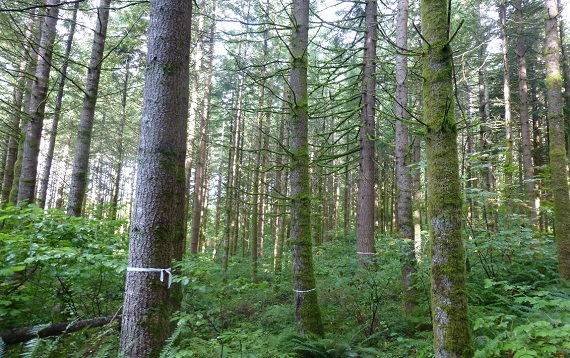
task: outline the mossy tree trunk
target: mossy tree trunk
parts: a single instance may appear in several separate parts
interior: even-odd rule
[[[41,137],[42,130],[45,111],[45,106],[48,93],[49,80],[53,50],[55,39],[59,0],[48,0],[46,3],[45,13],[43,17],[41,29],[42,34],[38,52],[38,60],[35,75],[36,77],[32,87],[31,95],[29,105],[29,119],[25,130],[26,134],[23,146],[21,171],[19,181],[17,200],[18,204],[25,202],[29,203],[33,203],[35,199],[36,180]]]
[[[290,150],[291,159],[290,170],[291,199],[292,203],[291,215],[292,219],[291,235],[293,270],[293,287],[295,299],[295,313],[297,325],[297,331],[301,334],[314,334],[322,336],[324,332],[320,312],[313,268],[311,224],[311,195],[309,165],[308,130],[308,89],[307,84],[309,12],[309,0],[294,0],[293,4],[291,44],[290,43],[291,67],[289,79],[289,86],[291,91],[290,104],[291,127]]]
[[[554,225],[560,275],[564,280],[570,280],[570,199],[568,189],[568,178],[566,164],[565,138],[562,107],[562,77],[560,71],[560,46],[558,30],[558,22],[559,14],[556,0],[546,0],[546,57],[546,76],[549,134],[550,144],[549,148],[550,154],[551,182],[554,204]]]
[[[365,30],[363,63],[361,111],[359,139],[360,147],[360,153],[357,210],[357,252],[363,262],[371,261],[374,257],[375,251],[375,212],[376,198],[375,185],[377,178],[374,162],[375,115],[376,63],[377,19],[377,2],[373,0],[367,0],[365,10]]]
[[[170,333],[170,308],[175,305],[171,301],[167,272],[145,272],[140,269],[166,269],[172,266],[173,250],[177,245],[177,239],[181,229],[180,221],[184,206],[184,196],[182,191],[185,186],[184,166],[186,146],[189,88],[189,62],[191,15],[191,0],[157,0],[150,3],[150,22],[148,34],[148,48],[139,151],[138,172],[130,241],[121,333],[120,354],[125,357],[158,357],[162,347]],[[163,276],[165,282],[159,281],[159,276]]]
[[[462,239],[462,203],[457,146],[457,129],[454,113],[454,91],[452,77],[453,75],[448,0],[422,0],[420,8],[424,43],[422,68],[423,84],[424,121],[426,125],[427,178],[428,182],[428,211],[430,223],[431,261],[431,290],[435,356],[448,358],[471,357],[473,353],[467,307],[466,274],[464,245]]]
[[[82,107],[77,135],[71,180],[68,206],[67,211],[67,215],[81,216],[87,188],[90,151],[97,97],[105,45],[107,34],[107,29],[111,0],[102,0],[97,10],[97,14],[96,28],[94,34],[90,61],[87,73],[86,87]]]

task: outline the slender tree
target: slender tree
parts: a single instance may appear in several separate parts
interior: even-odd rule
[[[293,258],[293,287],[295,299],[295,313],[297,325],[297,329],[300,334],[314,334],[322,336],[324,332],[320,312],[313,268],[312,251],[311,218],[311,195],[309,169],[308,129],[308,89],[307,85],[309,14],[309,0],[294,0],[293,4],[291,41],[290,45],[291,65],[289,80],[289,85],[291,92],[290,102],[291,126],[290,153],[291,157],[290,172],[291,197],[292,205],[291,214],[292,218],[291,239]]]
[[[462,239],[462,202],[457,149],[457,127],[454,114],[454,99],[452,57],[450,29],[450,11],[447,0],[422,0],[420,8],[422,22],[423,44],[423,61],[422,66],[424,115],[427,162],[428,203],[431,243],[431,290],[435,356],[439,358],[462,357],[471,357],[473,353],[467,307],[466,274],[464,245]]]
[[[375,187],[376,179],[374,161],[375,118],[376,60],[377,20],[377,2],[373,0],[367,0],[365,11],[365,36],[362,83],[361,126],[359,134],[360,146],[360,154],[357,207],[357,252],[364,262],[369,261],[374,257],[375,251],[374,216],[376,201]]]
[[[570,280],[570,199],[568,189],[568,177],[566,165],[566,152],[562,106],[562,77],[560,71],[560,46],[558,30],[558,22],[559,14],[556,0],[545,0],[546,10],[546,62],[546,70],[547,102],[550,148],[551,184],[554,203],[554,225],[560,275],[564,280]]]
[[[41,137],[42,130],[45,111],[45,106],[48,93],[49,80],[54,43],[55,39],[59,0],[46,0],[45,14],[41,28],[42,35],[38,52],[38,61],[36,71],[36,78],[32,88],[29,106],[29,119],[26,128],[26,135],[23,148],[22,159],[22,166],[19,183],[17,201],[18,205],[23,202],[33,203],[35,199],[36,180]]]
[[[404,309],[407,314],[411,314],[415,306],[417,293],[414,287],[415,263],[414,238],[414,230],[412,212],[412,187],[411,182],[412,178],[409,166],[410,156],[409,131],[405,121],[408,117],[407,57],[404,52],[407,48],[408,0],[398,0],[398,6],[396,36],[396,43],[399,52],[396,57],[396,94],[395,98],[396,134],[396,168],[398,195],[397,202],[397,213],[398,233],[401,240],[402,256],[403,254],[402,276],[404,295]]]
[[[87,187],[89,160],[95,110],[97,100],[99,83],[106,39],[107,35],[107,29],[111,0],[101,0],[100,4],[97,10],[97,18],[92,47],[90,61],[88,69],[86,85],[76,142],[67,212],[68,215],[79,216],[81,215]]]
[[[194,191],[194,195],[191,236],[191,253],[196,254],[198,250],[199,239],[202,227],[202,219],[204,212],[205,196],[206,192],[205,188],[206,182],[206,165],[208,149],[207,146],[208,122],[209,122],[212,73],[215,37],[215,18],[210,26],[209,35],[209,46],[206,66],[205,81],[204,85],[205,89],[205,93],[202,105],[202,111],[199,122],[197,158]],[[213,3],[212,14],[215,14],[215,0]]]
[[[77,15],[80,3],[78,2],[74,5],[74,10],[70,22],[70,26],[63,58],[63,63],[60,72],[60,79],[59,79],[53,118],[50,133],[44,168],[39,184],[40,184],[38,193],[37,206],[44,208],[46,199],[54,152],[56,139],[61,111],[65,84],[66,80],[70,54],[73,42],[73,38],[75,33]]]
[[[515,10],[515,20],[517,24],[517,31],[516,50],[519,85],[519,93],[521,137],[523,173],[525,198],[530,216],[531,222],[534,222],[536,218],[536,208],[534,206],[534,191],[533,174],[532,151],[531,135],[529,119],[528,78],[527,80],[526,48],[523,18],[523,7],[522,0],[518,0],[514,2]]]
[[[186,144],[189,90],[189,63],[191,12],[191,0],[157,0],[150,3],[150,23],[148,35],[148,49],[145,82],[135,203],[132,223],[121,334],[121,354],[127,357],[158,357],[162,346],[169,335],[169,308],[170,268],[172,264],[172,248],[175,244],[172,239],[180,225],[178,213],[184,211],[184,202],[181,188],[185,187],[184,167]],[[166,282],[159,282],[159,276]]]

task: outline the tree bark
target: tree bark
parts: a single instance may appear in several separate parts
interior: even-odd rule
[[[77,15],[80,3],[78,1],[74,7],[74,12],[73,12],[65,50],[63,57],[63,63],[60,72],[60,79],[58,85],[58,89],[54,111],[54,115],[51,128],[48,147],[46,155],[46,161],[42,175],[39,181],[40,183],[37,201],[37,206],[44,209],[46,199],[52,164],[59,121],[60,117],[68,66],[70,53],[72,47],[76,24]]]
[[[70,188],[69,199],[67,210],[67,214],[71,216],[81,216],[87,188],[89,160],[95,110],[97,100],[99,83],[106,39],[107,35],[107,29],[111,0],[101,0],[100,4],[97,10],[97,19],[92,46],[90,63],[88,68],[86,85],[76,142]]]
[[[431,291],[435,357],[442,358],[469,357],[473,355],[469,320],[467,312],[467,299],[464,245],[462,239],[462,201],[457,148],[457,127],[455,122],[452,56],[450,41],[450,23],[444,20],[449,19],[448,0],[422,0],[420,7],[424,43],[422,64],[424,116],[427,160],[428,201],[431,241]]]
[[[505,146],[504,175],[505,181],[503,190],[505,194],[507,209],[511,213],[513,209],[512,205],[513,163],[513,147],[511,109],[510,86],[510,74],[508,58],[507,28],[506,15],[506,7],[505,0],[500,0],[499,5],[499,19],[501,31],[502,65],[503,63],[503,89],[504,111],[505,139]]]
[[[376,62],[377,20],[377,0],[367,0],[365,11],[365,30],[363,64],[362,91],[360,129],[359,133],[360,149],[357,212],[357,253],[360,257],[362,262],[369,262],[374,258],[375,250],[375,206],[376,200],[375,185],[377,179],[374,161],[375,116]]]
[[[568,189],[568,177],[566,165],[566,157],[564,127],[562,111],[562,77],[560,71],[560,46],[558,32],[558,22],[559,14],[556,0],[545,0],[546,8],[546,69],[547,105],[549,129],[551,178],[551,183],[554,205],[554,232],[557,249],[559,270],[561,278],[565,280],[570,280],[570,199]]]
[[[520,115],[522,154],[523,174],[525,199],[531,223],[535,222],[538,208],[535,208],[534,193],[532,153],[531,133],[529,119],[528,84],[527,75],[526,52],[523,17],[523,9],[522,0],[518,0],[514,3],[515,9],[515,20],[517,24],[517,34],[516,51],[518,67]]]
[[[402,272],[404,313],[410,316],[416,306],[417,292],[414,287],[416,264],[414,245],[414,230],[412,212],[412,197],[411,174],[409,166],[410,160],[410,154],[409,133],[407,125],[404,121],[408,119],[408,97],[407,56],[404,52],[407,48],[408,36],[407,32],[408,16],[408,0],[399,0],[397,13],[396,44],[398,51],[396,58],[396,94],[395,98],[396,134],[396,169],[398,196],[397,201],[397,213],[398,235],[401,241],[400,245],[403,259]]]
[[[182,254],[173,252],[180,231],[184,202],[182,192],[185,185],[184,166],[186,146],[189,88],[189,64],[191,13],[191,0],[157,0],[150,3],[150,22],[148,36],[148,49],[146,69],[135,203],[131,229],[121,335],[120,354],[126,357],[158,357],[162,347],[170,332],[170,292],[168,283],[159,281],[159,276],[168,281],[170,275],[163,270],[171,267],[173,255]],[[136,271],[132,270],[149,268],[163,269],[160,273]]]
[[[29,109],[29,120],[26,127],[26,135],[23,147],[22,160],[22,165],[18,189],[17,203],[21,204],[26,202],[30,204],[34,202],[35,198],[36,181],[38,161],[45,109],[48,92],[49,78],[54,44],[56,33],[56,27],[58,16],[58,8],[59,0],[47,0],[42,26],[42,36],[38,52],[38,61],[36,71],[36,78],[32,88]]]
[[[291,208],[292,222],[291,235],[293,270],[293,286],[295,301],[295,314],[298,332],[303,335],[312,334],[323,336],[324,332],[319,306],[313,267],[311,224],[311,195],[309,165],[308,130],[308,90],[307,83],[309,12],[309,0],[294,0],[293,4],[291,41],[290,45],[291,65],[289,84],[291,91],[290,107],[291,125],[290,155],[291,157],[290,175],[292,210]]]

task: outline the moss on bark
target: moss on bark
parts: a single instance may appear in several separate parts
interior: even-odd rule
[[[426,142],[428,190],[428,211],[430,219],[432,306],[434,337],[434,349],[436,357],[472,357],[473,348],[467,311],[467,294],[465,284],[466,278],[464,248],[461,234],[462,226],[462,199],[460,185],[457,146],[457,128],[454,115],[454,95],[452,77],[452,53],[449,41],[448,4],[447,0],[421,0],[422,31],[425,41],[423,51],[423,76],[424,120],[427,126],[425,138]]]

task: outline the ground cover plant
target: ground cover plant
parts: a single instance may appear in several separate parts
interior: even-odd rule
[[[377,239],[378,254],[374,265],[362,266],[354,253],[355,237],[337,238],[314,248],[315,266],[326,336],[297,336],[292,313],[291,258],[286,254],[283,273],[276,275],[273,271],[270,247],[260,260],[258,281],[252,284],[249,277],[250,263],[247,257],[233,257],[225,275],[219,258],[208,252],[187,258],[178,264],[183,272],[173,280],[183,285],[184,296],[181,310],[172,315],[173,332],[161,353],[161,357],[432,357],[429,281],[429,273],[425,259],[419,262],[416,281],[419,294],[418,308],[413,316],[404,318],[402,307],[401,267],[397,241],[388,235]],[[1,211],[0,252],[2,267],[0,331],[5,331],[19,327],[32,327],[36,332],[52,323],[76,321],[87,318],[120,314],[126,262],[125,222],[70,217],[58,211],[45,211],[32,207],[22,209],[7,207]],[[494,239],[482,234],[470,237],[467,247],[469,262],[468,282],[470,314],[477,357],[560,357],[570,352],[570,287],[559,282],[551,235],[537,236],[520,226],[495,235]],[[36,338],[25,343],[2,347],[3,357],[91,357],[117,356],[119,324],[115,323],[49,338]],[[425,247],[418,257],[425,257]]]

